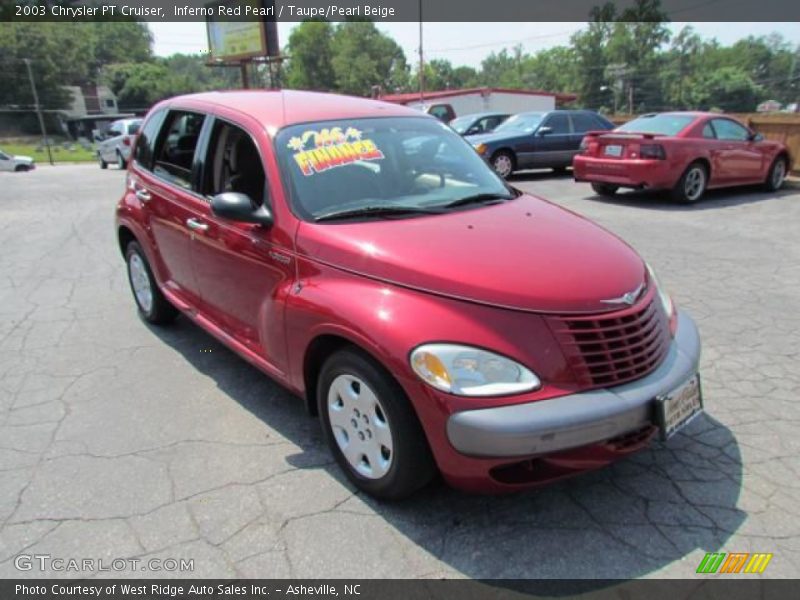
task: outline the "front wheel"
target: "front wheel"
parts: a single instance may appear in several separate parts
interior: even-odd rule
[[[675,186],[672,191],[672,197],[677,201],[686,204],[692,204],[698,202],[705,192],[707,185],[708,175],[706,167],[701,163],[697,162],[691,164],[683,174]]]
[[[122,170],[126,169],[127,165],[127,164],[121,153],[117,152],[117,165],[120,170]]]
[[[594,192],[598,195],[606,197],[612,197],[618,192],[619,186],[609,184],[597,183],[592,183],[591,186]]]
[[[101,154],[98,151],[97,156],[100,168],[103,169],[107,169],[108,167],[108,163],[103,159]]]
[[[765,188],[769,191],[776,191],[782,187],[788,170],[787,161],[785,157],[779,156],[774,161],[771,166],[764,184]]]
[[[491,163],[493,168],[503,179],[507,179],[514,171],[514,158],[508,151],[501,151],[492,156]]]
[[[435,473],[434,463],[424,434],[411,404],[402,389],[382,367],[369,357],[354,348],[347,348],[332,355],[325,363],[320,374],[317,389],[317,401],[324,435],[338,463],[352,483],[364,492],[381,499],[400,499],[408,496],[428,483]]]
[[[138,242],[132,241],[127,246],[125,255],[127,266],[129,283],[140,314],[147,321],[154,324],[166,324],[172,322],[176,317],[178,312],[160,291],[149,264],[141,247]]]

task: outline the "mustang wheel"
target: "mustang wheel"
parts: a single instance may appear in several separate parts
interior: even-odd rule
[[[609,184],[597,183],[592,183],[591,186],[594,192],[600,196],[611,197],[615,195],[619,188],[618,186]]]
[[[765,186],[768,191],[776,191],[781,188],[784,182],[788,168],[787,167],[787,160],[782,156],[778,156],[772,164],[765,182]]]
[[[429,482],[435,472],[433,460],[424,434],[413,409],[402,389],[381,366],[359,351],[347,348],[332,355],[325,363],[320,373],[317,400],[324,434],[337,461],[348,477],[358,488],[376,497],[386,499],[398,499],[409,495]]]
[[[513,173],[514,167],[514,160],[511,154],[505,151],[500,151],[492,157],[491,163],[495,171],[504,179],[508,178]]]
[[[700,200],[704,193],[707,185],[707,170],[703,164],[698,162],[690,164],[673,189],[672,194],[673,198],[681,203],[691,204]]]
[[[133,295],[140,313],[144,319],[153,324],[165,324],[174,320],[178,312],[163,295],[159,289],[143,251],[137,242],[130,242],[126,249],[126,260],[128,268],[128,277]]]

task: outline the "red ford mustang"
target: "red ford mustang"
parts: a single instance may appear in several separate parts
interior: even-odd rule
[[[791,165],[789,153],[785,145],[764,138],[730,117],[714,113],[672,112],[643,115],[610,132],[591,132],[585,136],[580,151],[573,162],[575,180],[590,182],[596,193],[610,197],[620,188],[670,190],[673,198],[685,204],[699,201],[707,189],[750,184],[763,184],[770,192],[780,188]]]

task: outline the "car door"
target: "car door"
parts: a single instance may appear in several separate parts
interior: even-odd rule
[[[755,181],[759,179],[763,170],[763,162],[765,158],[756,141],[752,140],[750,131],[738,122],[725,118],[717,118],[710,120],[717,139],[715,149],[718,154],[717,164],[720,171],[719,182],[728,184]]]
[[[202,189],[205,200],[201,217],[202,227],[196,231],[192,244],[192,258],[202,300],[203,312],[222,329],[280,370],[284,369],[284,349],[269,341],[273,338],[282,339],[283,313],[282,290],[287,289],[286,282],[294,278],[294,252],[281,241],[293,238],[282,231],[280,222],[271,227],[231,221],[217,216],[211,210],[211,197],[224,192],[239,192],[249,196],[254,205],[270,204],[270,196],[262,150],[248,130],[258,127],[257,123],[245,123],[217,117],[213,123],[203,157]]]
[[[203,113],[175,109],[151,118],[141,133],[137,145],[131,182],[137,197],[143,202],[145,222],[157,252],[156,263],[163,283],[171,293],[193,308],[199,308],[200,297],[192,263],[190,242],[205,203],[196,191],[197,167],[194,156],[206,118]]]
[[[534,134],[534,154],[532,158],[532,166],[543,167],[561,167],[571,164],[573,153],[572,129],[567,111],[557,111],[551,113],[547,116]]]
[[[100,144],[100,154],[104,161],[108,162],[112,162],[116,160],[116,145],[123,134],[123,124],[119,122],[114,122],[109,128]]]

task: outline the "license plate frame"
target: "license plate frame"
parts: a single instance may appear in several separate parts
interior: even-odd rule
[[[623,149],[623,145],[614,144],[604,146],[603,152],[604,156],[608,156],[618,158],[622,156]]]
[[[655,401],[656,409],[656,421],[660,431],[660,437],[664,441],[669,439],[704,412],[702,386],[699,374],[696,374],[682,384],[668,393],[656,397]]]

